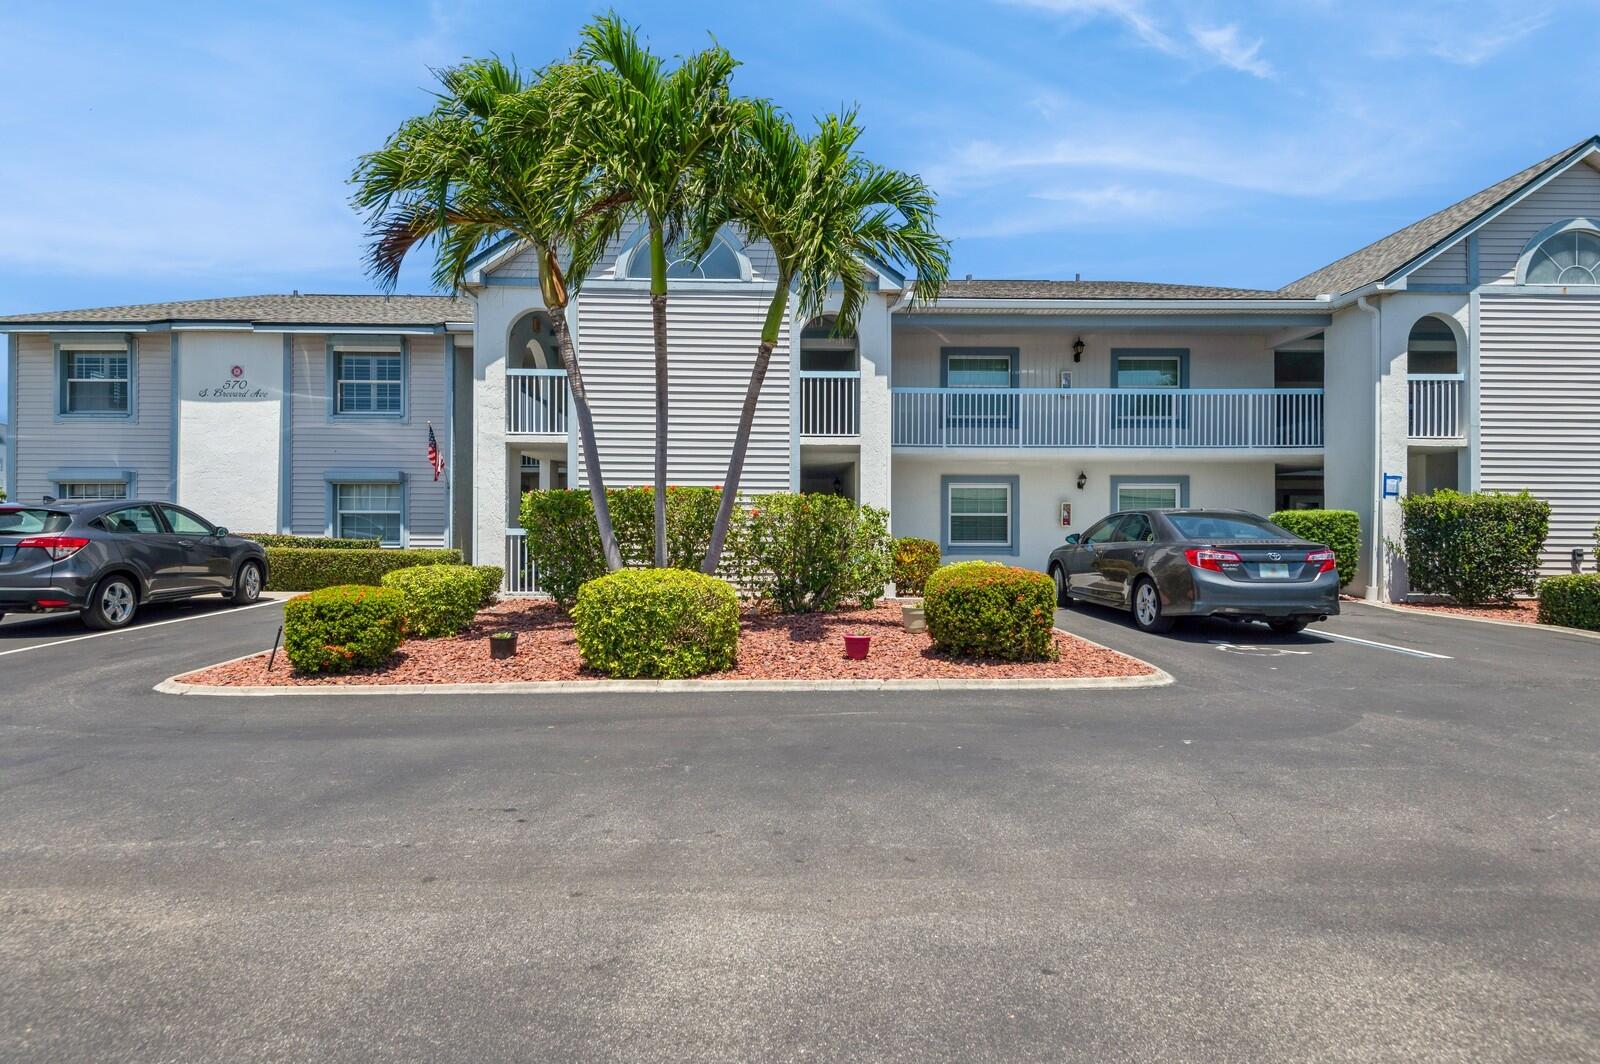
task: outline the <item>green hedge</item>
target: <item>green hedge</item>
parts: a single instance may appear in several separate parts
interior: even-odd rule
[[[455,635],[469,626],[476,615],[483,592],[483,579],[471,566],[446,564],[418,566],[391,571],[382,577],[382,587],[400,592],[405,600],[405,629],[407,633],[424,639]]]
[[[859,505],[846,497],[818,494],[775,493],[754,497],[730,536],[728,567],[745,587],[783,612],[833,611],[843,605],[870,606],[881,596],[894,571],[885,510]]]
[[[928,577],[940,566],[941,552],[938,543],[928,539],[912,537],[902,537],[893,540],[893,564],[892,579],[898,594],[904,596],[922,596]]]
[[[384,574],[399,569],[422,565],[461,564],[462,558],[460,550],[431,548],[374,550],[364,549],[267,547],[270,589],[281,591],[310,591],[326,587],[350,584],[379,585]]]
[[[1524,492],[1515,495],[1483,492],[1467,494],[1443,490],[1430,494],[1403,498],[1403,551],[1411,589],[1422,593],[1449,595],[1458,603],[1471,605],[1510,600],[1517,593],[1534,594],[1539,579],[1540,551],[1548,533],[1550,505]]]
[[[1058,656],[1053,637],[1055,592],[1053,580],[1042,572],[972,560],[940,567],[929,577],[923,594],[928,630],[935,646],[950,653],[1010,660],[1053,660]]]
[[[489,565],[475,565],[470,567],[477,577],[480,583],[479,607],[483,608],[494,604],[504,581],[504,571],[502,567]]]
[[[379,538],[361,539],[312,536],[304,536],[270,533],[233,533],[243,538],[254,541],[265,547],[285,547],[311,549],[360,549],[375,550],[380,548],[381,544]]]
[[[399,645],[403,634],[405,598],[399,591],[363,585],[325,587],[285,603],[284,625],[285,651],[292,665],[302,673],[343,672],[360,667],[373,667],[383,664]]]
[[[1538,588],[1538,619],[1540,623],[1600,631],[1600,573],[1584,573],[1553,577],[1542,580]]]
[[[563,606],[572,605],[582,584],[606,574],[607,570],[588,490],[554,489],[526,493],[520,509],[529,557],[536,567],[541,587]],[[668,487],[668,560],[670,567],[697,570],[703,565],[721,496],[719,488]],[[607,500],[624,565],[640,567],[654,565],[654,495],[650,487],[608,489]]]
[[[739,630],[739,603],[733,586],[717,578],[681,569],[625,569],[585,583],[580,589],[572,613],[577,645],[585,665],[614,677],[682,678],[730,669],[736,661]]]
[[[1347,586],[1356,575],[1360,549],[1360,526],[1359,517],[1356,511],[1310,509],[1276,511],[1268,519],[1280,527],[1307,540],[1328,546],[1336,554],[1340,588]]]

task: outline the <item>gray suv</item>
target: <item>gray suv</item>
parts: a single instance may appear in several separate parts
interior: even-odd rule
[[[236,604],[255,603],[266,583],[268,569],[264,548],[175,505],[155,501],[119,500],[76,503],[50,502],[39,505],[0,504],[0,616],[9,611],[78,610],[87,627],[105,629],[129,625],[140,605],[218,592]]]

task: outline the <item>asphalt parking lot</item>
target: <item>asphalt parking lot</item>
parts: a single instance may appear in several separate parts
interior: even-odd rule
[[[228,699],[155,695],[149,688],[166,675],[270,645],[280,608],[231,611],[195,602],[129,631],[87,640],[68,622],[7,617],[0,630],[0,1058],[110,1060],[621,1060],[1600,1061],[1600,641],[1356,607],[1297,638],[1218,622],[1155,638],[1094,607],[1062,614],[1062,626],[1167,668],[1174,686],[1126,692]]]

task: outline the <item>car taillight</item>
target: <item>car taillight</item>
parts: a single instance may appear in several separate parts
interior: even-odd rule
[[[1224,571],[1224,565],[1237,565],[1242,563],[1241,557],[1232,551],[1204,548],[1189,548],[1184,551],[1189,564],[1193,567],[1220,573]]]
[[[38,536],[24,539],[17,544],[18,550],[32,547],[45,550],[53,560],[64,560],[86,546],[90,542],[87,538],[68,536]]]
[[[1320,563],[1318,574],[1335,571],[1337,562],[1336,553],[1332,550],[1322,550],[1308,553],[1305,560],[1308,563]]]

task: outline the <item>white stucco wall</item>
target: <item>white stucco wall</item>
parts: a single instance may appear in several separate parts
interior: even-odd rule
[[[1165,458],[1114,459],[1068,456],[1036,458],[956,459],[948,456],[900,454],[894,460],[892,523],[895,536],[921,536],[941,543],[942,478],[948,475],[1017,475],[1019,554],[949,554],[947,560],[982,558],[1042,570],[1049,554],[1069,531],[1081,532],[1112,510],[1112,476],[1189,477],[1189,505],[1240,508],[1266,514],[1274,510],[1274,461],[1200,461]],[[1064,500],[1073,504],[1073,523],[1065,529],[1059,523],[1059,506]],[[1088,474],[1082,491],[1075,484],[1079,471]]]
[[[212,521],[238,531],[273,531],[278,525],[281,410],[283,391],[283,340],[279,333],[190,331],[178,334],[178,502]]]

